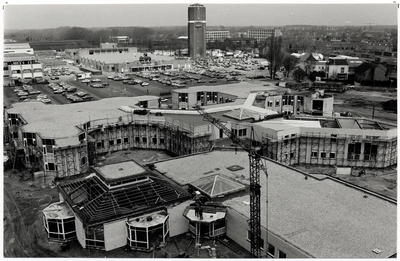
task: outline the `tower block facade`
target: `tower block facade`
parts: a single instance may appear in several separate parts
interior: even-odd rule
[[[193,59],[206,57],[206,9],[203,5],[197,4],[192,4],[188,9],[188,34],[189,56]]]

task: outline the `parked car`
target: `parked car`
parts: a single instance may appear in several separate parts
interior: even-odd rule
[[[40,99],[47,99],[48,97],[48,96],[44,94],[41,94],[37,95],[37,97],[38,101]]]
[[[97,79],[92,79],[91,82],[101,82],[101,79],[95,78]]]
[[[206,83],[206,81],[202,79],[200,79],[196,81],[198,82],[196,83]]]
[[[218,81],[215,79],[210,79],[209,81],[210,83],[214,83]]]
[[[29,94],[27,92],[21,91],[17,93],[18,98],[19,97],[24,96],[28,96]]]
[[[76,87],[72,86],[68,88],[67,91],[70,92],[76,92],[77,88],[76,90]]]
[[[42,99],[41,102],[43,102],[45,104],[50,104],[51,102],[51,100],[49,99]]]
[[[55,90],[54,89],[54,94],[61,94],[65,91],[64,90],[63,88],[59,88]]]
[[[85,79],[80,82],[84,83],[89,83],[92,81],[89,79]]]
[[[31,95],[38,94],[42,93],[40,91],[33,89],[32,89],[27,92]]]
[[[141,86],[148,86],[150,84],[147,82],[143,82],[142,81]]]

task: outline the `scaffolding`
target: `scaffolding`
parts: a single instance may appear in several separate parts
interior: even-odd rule
[[[304,164],[330,166],[379,168],[385,168],[397,164],[397,137],[372,136],[339,134],[335,134],[311,133],[304,133],[288,135],[278,138],[274,136],[263,134],[262,141],[265,144],[264,155],[272,159],[283,163],[287,165]]]
[[[129,117],[125,120],[120,117],[117,119],[103,119],[91,121],[88,130],[88,137],[92,138],[90,149],[88,149],[90,156],[91,163],[95,155],[132,148],[155,149],[162,149],[167,150],[176,155],[184,155],[201,152],[209,151],[212,145],[211,138],[211,131],[189,124],[167,117],[150,117],[142,116],[137,118]]]

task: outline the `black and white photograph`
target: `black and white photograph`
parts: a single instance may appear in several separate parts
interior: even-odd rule
[[[30,258],[123,259],[178,258],[205,259],[305,258],[328,259],[372,259],[397,258],[397,109],[398,3],[394,1],[285,2],[261,1],[174,1],[39,1],[9,0],[2,3],[3,91],[3,258],[12,259]]]

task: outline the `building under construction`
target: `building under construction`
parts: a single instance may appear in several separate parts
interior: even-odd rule
[[[211,132],[204,126],[196,126],[165,116],[156,116],[143,110],[139,105],[145,102],[147,108],[158,107],[158,97],[147,96],[136,98],[118,98],[108,99],[87,103],[47,106],[40,102],[22,103],[15,104],[5,114],[5,135],[9,141],[12,148],[11,153],[13,163],[18,159],[28,168],[39,170],[36,174],[36,181],[48,184],[56,178],[62,178],[85,173],[89,170],[89,166],[95,164],[97,155],[119,150],[135,148],[158,149],[164,149],[176,155],[181,155],[209,151],[212,145],[210,138]],[[120,104],[125,104],[127,108],[120,108]],[[65,117],[65,115],[74,115],[74,117]]]
[[[154,95],[129,98],[111,98],[92,102],[62,105],[46,105],[40,102],[17,103],[5,112],[5,139],[12,147],[10,158],[15,162],[19,158],[26,167],[39,170],[36,174],[37,181],[48,184],[55,178],[62,178],[88,172],[90,166],[95,165],[98,155],[120,150],[137,148],[166,150],[176,155],[185,155],[208,151],[214,147],[216,142],[229,137],[211,123],[203,121],[203,117],[193,110],[159,110],[159,98]],[[264,155],[272,159],[289,165],[304,164],[372,168],[384,168],[397,164],[397,125],[374,120],[362,118],[323,116],[314,117],[299,115],[283,118],[280,113],[267,107],[263,108],[254,105],[265,88],[245,83],[215,86],[215,92],[234,99],[220,103],[218,99],[203,108],[222,122],[240,138],[250,138],[251,129],[255,130],[257,141],[264,145]],[[176,108],[202,104],[208,94],[209,86],[200,86],[173,92],[173,101]],[[266,105],[272,96],[263,96]],[[181,96],[186,93],[191,95],[183,101]],[[203,100],[196,100],[196,94],[203,95]],[[330,105],[332,97],[328,97]],[[322,97],[315,97],[318,101]]]
[[[220,236],[225,236],[250,252],[251,225],[248,221],[250,216],[249,175],[249,157],[246,151],[215,151],[178,157],[155,163],[152,169],[146,169],[133,161],[129,161],[93,168],[88,176],[73,179],[58,185],[60,201],[49,206],[43,210],[43,223],[50,241],[66,242],[76,239],[83,248],[108,251],[124,247],[145,251],[156,250],[168,243],[171,237],[189,233],[195,241],[190,250],[191,257],[198,257],[205,239],[216,239]],[[395,200],[329,176],[308,174],[278,162],[262,157],[263,164],[268,170],[268,176],[260,175],[261,195],[261,257],[290,258],[387,258],[396,254],[396,244],[397,205]],[[215,249],[218,255],[218,243]]]

